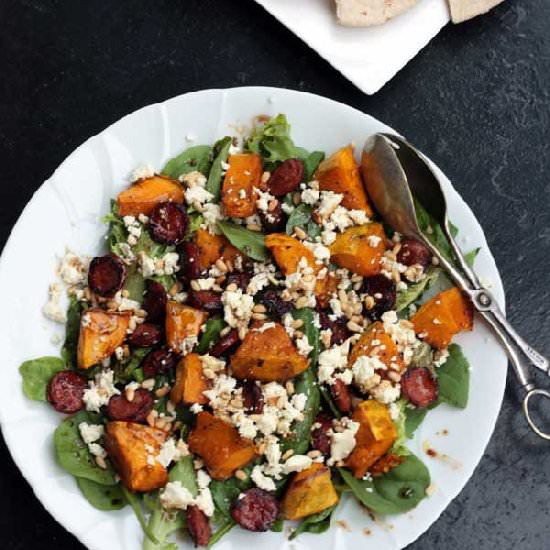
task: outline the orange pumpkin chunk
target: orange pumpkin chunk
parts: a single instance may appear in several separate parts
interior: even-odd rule
[[[283,326],[275,322],[273,327],[267,329],[262,332],[253,328],[248,331],[243,341],[231,359],[231,365],[234,377],[241,379],[248,379],[264,381],[284,381],[296,376],[308,368],[308,361],[304,356],[300,355]]]
[[[129,313],[108,312],[101,309],[89,309],[81,315],[79,337],[77,347],[77,359],[78,367],[82,369],[87,369],[95,365],[100,363],[112,355],[117,347],[121,345],[126,337],[130,317]]]
[[[167,344],[170,349],[180,352],[189,350],[190,345],[188,340],[199,335],[201,327],[206,321],[208,317],[207,313],[189,306],[171,300],[166,303],[166,316],[165,327]]]
[[[451,342],[453,337],[460,331],[471,331],[473,327],[473,307],[471,303],[458,288],[454,287],[438,294],[422,305],[411,319],[416,333],[419,337],[435,348],[440,349],[447,347]]]
[[[285,494],[281,503],[281,510],[285,519],[292,520],[297,520],[310,515],[318,513],[332,506],[338,502],[339,498],[332,482],[330,469],[326,466],[318,463],[314,463],[309,467],[299,472],[294,476],[286,490]]]
[[[369,223],[369,224],[347,228],[343,233],[337,235],[336,239],[330,247],[331,261],[341,267],[346,268],[355,273],[364,276],[369,276],[377,274],[381,271],[381,259],[386,249],[386,239],[383,227],[380,223]]]
[[[225,215],[230,217],[241,218],[245,218],[254,214],[257,209],[255,188],[259,188],[261,183],[262,169],[262,161],[259,155],[247,153],[243,154],[232,155],[228,158],[229,168],[225,175],[222,187],[222,201]]]
[[[356,446],[346,461],[346,465],[352,472],[356,478],[362,479],[367,472],[380,458],[386,454],[397,438],[397,431],[386,406],[374,400],[368,400],[360,403],[352,415],[352,420],[361,424],[355,436]]]
[[[117,198],[118,210],[119,216],[124,216],[128,215],[135,216],[142,214],[148,215],[158,203],[169,201],[179,203],[183,203],[184,199],[184,191],[182,186],[176,181],[166,177],[156,175],[146,179],[140,180],[127,189],[121,192]]]
[[[190,451],[200,456],[203,460],[212,478],[219,480],[225,480],[232,476],[236,470],[245,466],[256,456],[255,446],[252,441],[241,437],[236,428],[208,412],[204,411],[198,414],[196,424],[189,435],[188,442]]]
[[[166,433],[161,430],[137,423],[121,421],[108,422],[104,440],[105,448],[111,461],[123,484],[132,491],[147,492],[165,486],[168,480],[168,470],[156,460],[162,445],[166,439]]]
[[[202,229],[198,229],[195,235],[195,241],[199,250],[199,265],[202,271],[208,269],[219,259],[233,263],[238,257],[243,255],[222,235],[212,235],[209,231]]]
[[[372,217],[373,211],[368,200],[359,171],[359,167],[355,160],[353,153],[353,147],[349,145],[340,149],[320,164],[316,172],[315,177],[319,182],[319,190],[333,191],[334,193],[343,194],[342,206],[348,209],[364,210],[367,216]]]
[[[190,353],[181,359],[176,368],[176,380],[171,392],[170,397],[171,401],[175,404],[182,402],[188,406],[195,403],[202,404],[206,404],[208,400],[203,392],[209,389],[210,385],[208,379],[203,375],[202,362],[199,355],[195,353]]]

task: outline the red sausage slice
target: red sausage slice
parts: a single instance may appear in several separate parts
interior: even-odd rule
[[[193,505],[188,507],[186,511],[187,527],[188,527],[189,533],[195,543],[195,546],[207,546],[210,540],[211,534],[211,528],[207,516],[198,507]]]
[[[328,456],[330,455],[331,440],[327,432],[332,428],[332,417],[325,413],[321,413],[315,418],[315,423],[320,425],[312,430],[311,439],[311,444],[314,449],[320,451],[323,455]]]
[[[157,205],[150,214],[148,228],[152,239],[161,244],[178,244],[184,239],[188,225],[188,217],[185,211],[177,204],[170,202],[164,202]]]
[[[144,375],[148,378],[154,378],[157,374],[169,371],[175,367],[177,362],[177,358],[173,353],[163,349],[159,349],[153,351],[146,356],[142,364]]]
[[[334,384],[330,385],[330,392],[333,399],[338,409],[343,413],[348,413],[351,409],[352,406],[351,393],[349,389],[344,382],[340,379],[336,379]]]
[[[162,338],[162,331],[159,326],[151,323],[143,323],[138,325],[128,338],[128,342],[131,346],[140,347],[147,347],[152,346],[160,342]]]
[[[109,401],[106,407],[107,416],[112,420],[119,421],[125,421],[142,423],[146,421],[147,416],[152,409],[154,404],[154,399],[151,393],[143,388],[140,388],[135,391],[133,401],[128,401],[124,394],[112,396]]]
[[[160,323],[164,322],[165,316],[167,298],[165,289],[164,289],[163,285],[156,281],[148,279],[146,283],[147,287],[143,303],[143,308],[147,313],[147,319],[152,323]]]
[[[276,196],[282,196],[296,189],[302,180],[304,172],[304,165],[302,161],[298,159],[287,159],[280,164],[273,172],[267,184],[268,187],[271,193]]]
[[[411,403],[420,408],[425,408],[436,400],[438,396],[438,385],[436,380],[433,376],[428,368],[422,367],[412,368],[407,370],[401,379],[402,392],[405,398],[409,400]]]
[[[233,329],[228,333],[219,339],[220,340],[210,349],[209,354],[214,357],[218,358],[226,354],[234,349],[240,341],[237,329]]]
[[[252,414],[262,414],[264,407],[264,399],[261,387],[252,380],[248,380],[242,385],[243,404],[246,411]]]
[[[176,276],[178,280],[186,285],[192,280],[200,278],[201,274],[201,271],[199,259],[200,252],[197,244],[191,241],[187,241],[178,246],[180,270],[177,272]]]
[[[84,408],[83,396],[84,392],[88,385],[88,382],[86,378],[72,371],[67,370],[56,373],[49,382],[47,390],[47,398],[56,411],[67,414],[73,414]]]
[[[257,532],[269,530],[277,518],[280,508],[279,502],[273,495],[259,488],[252,488],[245,491],[232,503],[230,512],[233,519],[242,527],[248,530]]]
[[[431,264],[431,252],[424,244],[417,240],[413,239],[405,239],[402,241],[402,245],[397,255],[397,261],[402,264],[407,266],[420,265],[425,269]]]
[[[122,260],[117,256],[113,254],[109,254],[101,257],[95,257],[90,263],[88,275],[88,285],[93,292],[102,297],[112,297],[116,292],[122,288],[126,277],[126,268]]]
[[[190,290],[188,294],[187,303],[191,306],[211,313],[218,312],[223,310],[223,306],[220,293],[208,290],[198,290],[200,291]]]

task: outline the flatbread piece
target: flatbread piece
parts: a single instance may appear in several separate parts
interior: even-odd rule
[[[336,10],[338,23],[345,26],[364,27],[375,25],[380,25],[404,12],[416,4],[418,0],[336,0]]]

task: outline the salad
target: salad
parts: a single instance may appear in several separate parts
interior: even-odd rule
[[[327,157],[323,152],[310,152],[294,144],[285,115],[259,121],[246,139],[226,136],[212,145],[191,146],[157,172],[146,164],[133,172],[130,186],[118,194],[104,220],[107,226],[105,255],[92,258],[67,252],[60,262],[43,313],[67,328],[59,357],[43,357],[22,363],[23,392],[31,399],[48,402],[64,416],[53,436],[57,461],[74,479],[89,504],[103,511],[132,507],[144,533],[143,550],[177,550],[170,538],[176,532],[188,533],[197,546],[212,546],[235,526],[252,531],[283,531],[285,521],[292,520],[289,537],[326,531],[344,492],[375,514],[388,515],[411,511],[430,491],[430,471],[406,446],[428,411],[442,403],[464,409],[468,400],[469,366],[459,346],[451,342],[456,333],[473,329],[473,309],[460,291],[451,285],[424,244],[401,236],[379,219],[371,206],[351,144]],[[419,225],[428,238],[451,259],[450,243],[426,211],[417,205]],[[466,255],[472,263],[478,250]]]

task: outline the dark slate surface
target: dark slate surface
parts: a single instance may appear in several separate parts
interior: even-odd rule
[[[445,170],[484,226],[507,289],[510,319],[542,351],[550,355],[550,328],[548,278],[550,267],[550,199],[548,141],[550,71],[549,2],[545,0],[508,0],[489,15],[459,26],[448,26],[376,96],[368,98],[250,0],[165,0],[132,2],[4,0],[0,4],[0,64],[3,71],[0,88],[0,156],[3,166],[0,193],[0,235],[3,243],[20,212],[38,186],[78,144],[130,111],[190,90],[245,85],[270,85],[306,90],[345,102],[381,119],[409,137]],[[511,376],[498,426],[486,453],[469,484],[438,520],[410,549],[509,549],[542,550],[550,548],[550,446],[530,435],[519,412],[514,382]],[[80,548],[80,544],[48,515],[18,472],[2,442],[0,488],[2,548]]]

